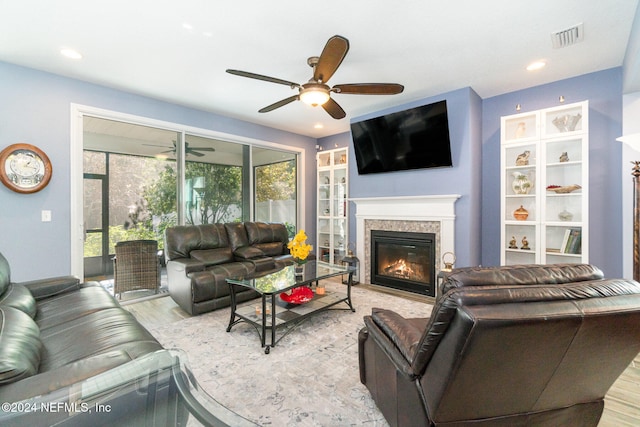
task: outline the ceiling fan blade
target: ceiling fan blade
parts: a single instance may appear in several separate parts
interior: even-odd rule
[[[301,86],[297,83],[292,82],[272,77],[262,75],[244,71],[231,69],[227,69],[226,72],[234,75],[265,81],[284,85],[289,86],[292,88],[300,87]]]
[[[363,83],[359,84],[341,84],[335,85],[332,89],[333,92],[344,94],[353,94],[376,95],[390,95],[402,93],[404,89],[404,86],[399,84],[383,83]]]
[[[204,155],[204,154],[194,150],[195,149],[190,149],[186,150],[185,154],[191,154],[198,157],[203,157]]]
[[[346,115],[345,111],[340,107],[341,106],[330,97],[329,100],[325,103],[322,106],[325,111],[335,119],[343,119]]]
[[[216,149],[211,147],[189,147],[190,150],[194,150],[203,151],[213,152],[217,150]]]
[[[292,96],[287,98],[279,101],[263,108],[258,111],[261,113],[266,113],[290,103],[299,99],[299,95],[294,95]]]
[[[324,48],[315,67],[313,79],[316,81],[320,81],[326,83],[333,75],[344,59],[349,49],[349,43],[347,39],[341,36],[337,35],[330,38]]]

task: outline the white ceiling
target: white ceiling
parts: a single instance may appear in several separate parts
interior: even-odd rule
[[[316,138],[348,131],[351,118],[469,86],[484,98],[579,75],[623,65],[638,0],[457,0],[443,1],[421,0],[326,0],[321,3],[299,0],[257,0],[231,1],[197,0],[121,0],[99,1],[75,0],[4,0],[0,2],[0,60],[79,79]],[[402,94],[390,96],[332,94],[347,113],[346,119],[334,120],[324,110],[296,102],[262,115],[257,110],[297,93],[286,86],[226,74],[229,67],[300,83],[306,82],[313,74],[306,61],[309,56],[318,56],[330,36],[340,34],[350,40],[350,51],[328,84],[371,82],[401,83],[406,87]],[[551,34],[580,23],[584,24],[584,41],[561,49],[552,49]],[[74,48],[84,54],[81,60],[68,60],[58,53],[62,47]],[[526,65],[542,58],[549,64],[538,72],[525,71]]]

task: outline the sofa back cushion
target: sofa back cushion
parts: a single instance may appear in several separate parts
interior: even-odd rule
[[[603,279],[603,272],[597,267],[587,264],[550,264],[548,265],[517,265],[497,267],[468,267],[455,269],[447,274],[442,286],[442,295],[453,288],[476,286],[502,285],[509,286],[550,284],[560,284],[584,281]]]
[[[266,256],[274,256],[283,255],[288,241],[288,233],[284,224],[278,223],[248,222],[245,225],[249,245],[257,248],[263,251]]]
[[[223,224],[204,224],[204,225],[168,227],[165,231],[165,255],[167,260],[171,260],[181,258],[191,258],[191,251],[201,251],[215,249],[230,248],[229,237]],[[218,251],[215,257],[218,261],[222,259],[223,254],[227,254],[228,258],[226,262],[232,261],[233,259],[229,251]]]
[[[241,223],[228,223],[224,225],[229,237],[229,240],[232,251],[236,251],[239,248],[249,246],[249,242],[245,228],[245,224]]]
[[[35,318],[37,308],[35,299],[28,288],[21,284],[15,283],[11,283],[0,296],[0,306],[6,306],[15,308],[28,314],[31,318]]]
[[[0,385],[15,382],[38,373],[42,346],[39,328],[31,317],[25,313],[12,307],[0,306]]]

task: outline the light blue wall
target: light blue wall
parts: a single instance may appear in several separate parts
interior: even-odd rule
[[[435,97],[431,97],[369,115],[353,118],[354,122],[447,99],[453,167],[449,168],[426,169],[367,175],[358,175],[350,132],[319,139],[319,145],[325,149],[332,149],[336,146],[341,147],[349,146],[349,189],[351,198],[371,197],[458,194],[462,196],[456,203],[455,209],[456,215],[455,227],[456,233],[455,249],[458,265],[476,265],[480,263],[481,235],[481,153],[481,100],[477,94],[468,87]],[[363,237],[355,235],[355,206],[350,202],[349,241]],[[362,258],[364,254],[356,254]]]
[[[50,184],[42,191],[32,194],[17,194],[0,185],[0,251],[9,261],[12,267],[12,280],[19,281],[70,273],[70,104],[74,103],[114,111],[282,144],[306,149],[306,188],[302,190],[308,195],[315,195],[315,139],[306,137],[152,99],[10,64],[0,62],[0,149],[17,142],[26,142],[37,146],[46,152],[53,164],[53,175]],[[315,236],[315,197],[306,198],[306,221],[310,236]],[[41,223],[40,213],[44,209],[52,211],[52,222]]]
[[[500,179],[499,165],[500,153],[500,116],[516,114],[515,105],[520,104],[523,112],[560,105],[559,96],[564,96],[566,104],[585,100],[589,100],[589,151],[590,157],[589,188],[590,192],[589,227],[590,233],[589,262],[601,268],[607,277],[622,277],[622,195],[620,175],[621,144],[615,139],[622,135],[622,70],[618,67],[503,95],[483,100],[482,138],[483,142],[482,157],[483,170],[482,177],[483,186],[482,201],[482,264],[487,265],[497,265],[500,261],[500,222],[498,210],[500,205],[499,191]]]
[[[457,265],[498,265],[500,228],[499,215],[499,141],[500,116],[514,114],[516,104],[521,104],[523,112],[558,105],[558,96],[563,95],[566,103],[588,99],[590,103],[590,250],[591,262],[602,268],[609,277],[622,276],[622,201],[620,175],[621,145],[614,140],[622,134],[622,68],[616,68],[482,100],[472,89],[466,88],[375,113],[358,120],[447,99],[448,104],[454,167],[359,176],[353,160],[350,165],[350,197],[445,194],[462,194],[456,205],[456,243]],[[54,173],[50,185],[41,192],[29,195],[16,194],[0,185],[0,250],[11,262],[14,281],[70,273],[70,147],[70,104],[74,103],[299,147],[306,148],[306,216],[307,234],[315,240],[315,139],[301,136],[108,88],[0,62],[0,148],[19,142],[33,143],[43,149],[53,161]],[[321,139],[317,142],[325,149],[349,146],[350,159],[354,159],[350,132]],[[355,219],[353,203],[350,207],[350,240],[355,239]],[[53,211],[53,222],[40,222],[40,212],[45,209]]]

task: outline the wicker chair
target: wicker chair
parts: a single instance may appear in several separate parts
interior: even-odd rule
[[[137,240],[133,241],[122,241],[117,243],[115,247],[116,255],[113,260],[114,266],[114,294],[121,298],[123,292],[145,289],[153,290],[157,293],[160,286],[160,266],[158,256],[157,241],[153,240]]]

